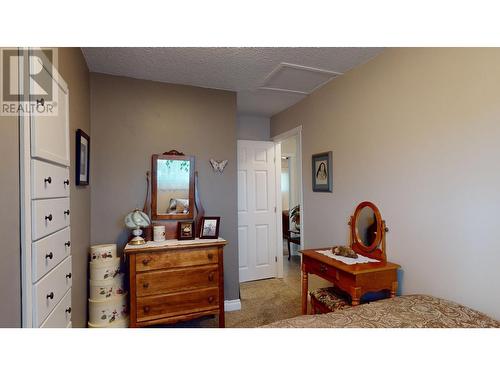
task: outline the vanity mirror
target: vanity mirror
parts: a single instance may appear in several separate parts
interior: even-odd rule
[[[174,150],[160,155],[157,154],[152,156],[152,183],[151,214],[153,220],[168,220],[193,219],[194,215],[194,157],[185,155]]]
[[[349,223],[351,227],[351,246],[356,252],[366,256],[380,260],[386,260],[385,249],[385,234],[388,230],[378,208],[371,202],[365,201],[358,205]]]

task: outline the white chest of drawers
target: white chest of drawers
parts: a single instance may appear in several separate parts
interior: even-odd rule
[[[68,111],[69,97],[68,87],[55,68],[45,58],[31,60],[32,50],[23,50],[24,57],[29,63],[30,72],[40,70],[35,64],[41,61],[43,66],[40,74],[44,81],[51,81],[55,95],[51,103],[57,105],[57,114],[24,113],[20,118],[21,140],[21,220],[22,254],[22,297],[23,327],[65,328],[72,326],[71,317],[72,310],[71,305],[72,269],[71,245],[70,168],[69,117]],[[23,92],[25,100],[29,94],[37,98],[37,92],[30,86],[29,93]],[[37,99],[38,106],[47,106],[44,101]]]

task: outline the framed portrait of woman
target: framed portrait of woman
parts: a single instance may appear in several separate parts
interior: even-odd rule
[[[312,187],[314,192],[332,192],[333,182],[333,174],[332,155],[332,151],[328,152],[320,153],[312,155]]]

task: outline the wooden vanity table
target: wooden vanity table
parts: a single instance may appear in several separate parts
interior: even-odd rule
[[[160,243],[148,242],[144,245],[126,245],[124,252],[128,261],[130,297],[130,327],[141,327],[162,324],[174,323],[210,315],[218,315],[219,328],[225,326],[224,314],[223,248],[227,243],[223,238],[213,240],[197,239],[188,241],[168,240]]]
[[[388,291],[391,297],[395,296],[398,288],[397,271],[400,265],[388,262],[386,258],[386,248],[385,237],[388,230],[378,208],[372,202],[362,202],[357,207],[349,222],[350,228],[350,247],[358,255],[376,260],[378,262],[351,264],[347,264],[317,251],[329,249],[313,249],[299,251],[302,255],[302,302],[301,309],[303,315],[307,314],[308,288],[308,274],[314,274],[333,283],[336,288],[348,294],[353,306],[358,305],[362,296],[368,292]]]

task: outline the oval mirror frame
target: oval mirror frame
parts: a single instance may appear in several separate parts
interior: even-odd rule
[[[353,216],[351,220],[351,231],[352,245],[353,249],[359,251],[363,253],[371,253],[376,250],[377,250],[382,240],[383,223],[380,211],[373,203],[368,201],[364,201],[357,206]],[[360,214],[363,208],[368,207],[372,209],[376,219],[376,235],[373,243],[367,246],[363,243],[359,235],[358,230],[357,222]]]

